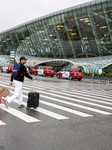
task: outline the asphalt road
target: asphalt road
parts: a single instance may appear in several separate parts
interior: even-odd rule
[[[56,78],[36,76],[37,80],[36,83],[26,78],[23,87],[23,93],[24,103],[26,106],[28,93],[31,90],[36,91],[40,93],[40,106],[35,110],[27,110],[26,108],[18,109],[18,100],[14,100],[9,106],[9,109],[6,109],[4,105],[0,103],[0,150],[112,150],[112,141],[111,143],[112,135],[112,94],[111,92],[112,88],[112,84],[102,84],[90,82],[80,81],[75,80],[71,81],[66,79],[58,79]],[[10,81],[9,74],[3,74],[0,77],[0,86],[7,86]],[[14,88],[13,85],[10,89],[10,97],[14,92]]]

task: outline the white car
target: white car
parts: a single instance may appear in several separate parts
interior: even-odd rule
[[[12,72],[12,70],[14,66],[13,64],[7,64],[7,65],[1,68],[1,72],[8,72],[6,73]]]

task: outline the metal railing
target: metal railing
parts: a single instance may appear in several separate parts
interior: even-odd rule
[[[94,76],[90,76],[84,75],[83,78],[83,80],[86,80],[87,79],[92,82],[96,81],[96,82],[101,83],[104,82],[102,83],[107,83],[108,84],[112,83],[112,77],[102,77]]]

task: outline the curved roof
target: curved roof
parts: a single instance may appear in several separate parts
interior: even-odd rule
[[[90,71],[92,73],[98,73],[99,75],[99,70],[102,70],[100,69],[102,68],[97,65],[93,63],[86,63],[86,65],[82,65],[78,64],[80,65],[76,64],[78,65],[74,65],[71,67],[81,67],[85,70],[83,71],[87,73]]]
[[[111,0],[95,0],[88,2],[73,6],[73,7],[66,8],[52,13],[46,15],[32,20],[19,25],[9,29],[2,32],[0,32],[0,34],[3,34],[4,33],[15,29],[25,25],[28,24],[32,23],[36,21],[37,21],[50,17],[63,13],[68,12],[73,10],[78,9],[85,7],[86,7],[97,4],[105,2],[111,2]]]
[[[66,63],[66,62],[71,63],[73,68],[75,67],[80,68],[80,67],[84,69],[84,71],[88,73],[89,70],[91,73],[99,73],[99,71],[101,68],[101,67],[93,63],[76,63],[70,60],[64,59],[51,59],[53,60],[48,60],[40,62],[37,63],[36,66],[41,65],[45,63],[48,67],[49,65],[54,66],[60,66]]]

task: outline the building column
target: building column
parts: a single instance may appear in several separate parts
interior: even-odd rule
[[[59,46],[61,46],[60,49],[62,53],[64,59],[65,57],[66,59],[66,56],[63,46],[61,42],[61,40],[59,36],[59,34],[57,28],[57,27],[53,18],[50,20],[52,20],[52,24],[53,24],[56,35],[59,43]]]
[[[74,58],[76,58],[76,54],[74,48],[74,47],[70,39],[70,35],[69,35],[67,26],[64,16],[62,16],[63,23],[65,28],[66,34],[67,32],[68,40],[69,41],[73,54]]]
[[[47,57],[46,53],[45,48],[43,45],[42,41],[43,37],[42,39],[38,31],[33,31],[39,38],[38,37],[39,41],[39,42],[41,46],[45,57]],[[34,26],[36,30],[36,26],[34,22]]]
[[[96,44],[99,54],[100,57],[101,55],[101,44],[98,38],[97,32],[95,28],[94,21],[94,17],[93,19],[92,13],[90,8],[87,8],[87,11],[90,22],[92,30],[95,40]]]
[[[42,23],[43,21],[44,30],[46,33],[47,38],[49,42],[52,53],[54,58],[56,58],[56,56],[54,52],[53,48],[51,44],[51,41],[49,37],[48,32],[45,26],[44,21],[43,19]]]
[[[105,18],[107,25],[110,36],[111,42],[112,44],[112,32],[111,34],[112,30],[110,27],[109,21],[106,11],[107,13],[105,6],[105,4],[103,4],[102,7],[103,7],[103,11],[105,16]],[[111,22],[112,22],[112,21],[111,20]]]
[[[86,49],[83,38],[79,25],[79,23],[75,12],[73,12],[74,18],[74,19],[76,22],[77,27],[81,40],[82,45],[85,53],[86,58],[88,58],[87,52]]]

